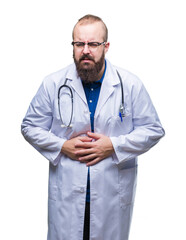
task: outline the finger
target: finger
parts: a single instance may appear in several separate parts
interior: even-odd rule
[[[87,132],[87,135],[92,138],[98,140],[96,139],[100,139],[102,136],[102,134],[95,133],[91,132]]]
[[[93,154],[86,155],[78,158],[79,162],[80,161],[86,162],[91,161],[97,158],[97,155],[93,153]]]
[[[76,143],[75,146],[75,147],[80,148],[91,148],[92,146],[92,142],[78,142],[80,143]]]
[[[78,137],[79,140],[83,142],[91,142],[92,140],[92,138],[85,136],[83,137]]]
[[[78,149],[75,153],[75,155],[81,157],[95,153],[94,152],[94,150],[90,148],[87,149],[85,148],[81,149],[80,150]]]
[[[86,165],[87,167],[92,166],[96,164],[102,160],[100,158],[96,158],[91,161],[89,161]]]

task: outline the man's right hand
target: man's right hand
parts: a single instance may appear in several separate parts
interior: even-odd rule
[[[68,156],[70,158],[74,160],[78,160],[79,157],[75,155],[75,152],[77,152],[77,150],[81,150],[82,148],[75,147],[76,144],[84,142],[91,142],[92,140],[92,138],[85,136],[82,137],[80,136],[73,138],[69,140],[65,141],[62,147],[61,152]]]

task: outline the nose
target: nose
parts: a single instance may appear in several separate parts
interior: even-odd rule
[[[89,44],[85,44],[83,50],[84,55],[85,54],[89,54],[90,52],[88,45]]]

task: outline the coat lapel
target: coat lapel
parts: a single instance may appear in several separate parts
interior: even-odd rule
[[[107,59],[107,67],[104,79],[103,80],[99,97],[96,109],[95,116],[96,117],[98,116],[102,108],[107,101],[110,96],[111,96],[115,89],[115,86],[119,84],[119,80],[116,71],[111,65]]]
[[[81,79],[78,76],[77,78],[77,74],[75,65],[74,63],[67,73],[66,77],[70,80],[70,84],[71,86],[74,90],[85,103],[87,104],[87,102],[84,90]]]

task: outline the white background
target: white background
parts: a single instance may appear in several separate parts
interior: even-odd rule
[[[186,18],[184,1],[178,0],[136,0],[94,1],[26,0],[8,0],[0,2],[0,49],[0,87],[1,135],[0,193],[0,239],[5,240],[15,239],[24,240],[46,240],[47,228],[47,196],[48,162],[25,141],[20,132],[20,125],[31,100],[45,76],[66,66],[72,62],[71,32],[74,25],[79,18],[88,13],[100,16],[108,26],[109,32],[110,49],[106,57],[114,64],[124,68],[136,74],[144,83],[156,108],[167,135],[162,139],[158,145],[139,158],[139,169],[137,193],[131,230],[130,240],[176,240],[185,240],[186,206],[185,188],[186,183],[185,130],[186,89],[184,84],[186,80]]]

